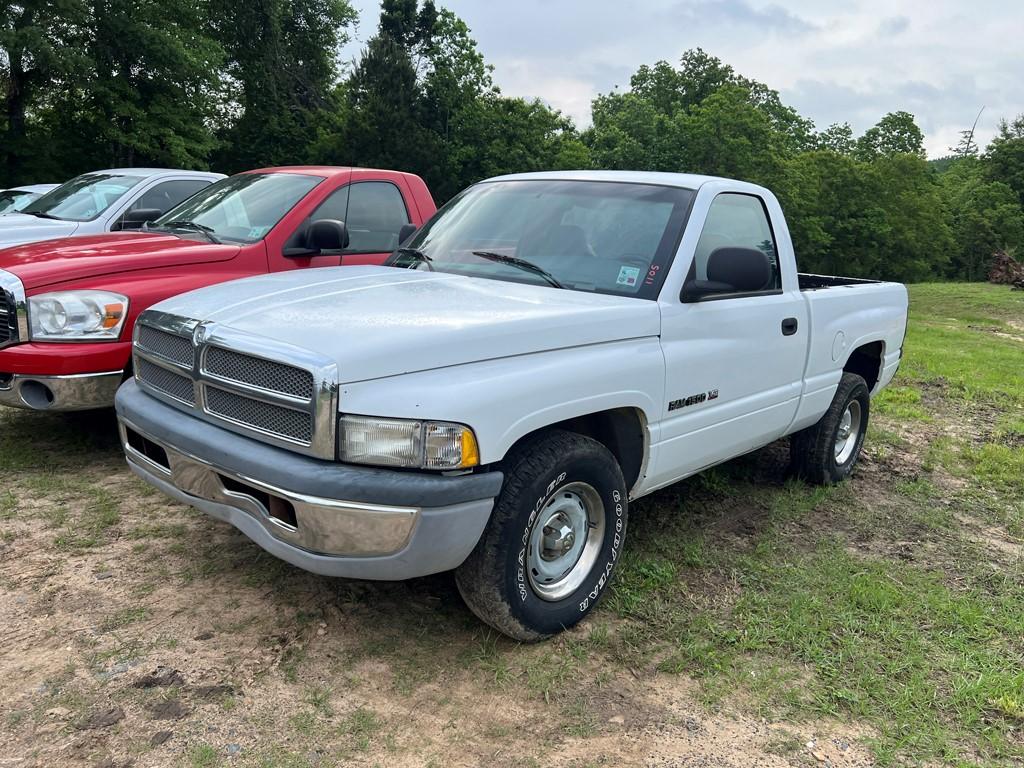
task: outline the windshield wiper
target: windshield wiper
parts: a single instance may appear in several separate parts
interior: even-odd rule
[[[401,254],[406,254],[412,257],[416,263],[424,263],[429,271],[434,271],[434,268],[431,263],[434,259],[420,250],[415,248],[405,247],[398,247],[395,252]]]
[[[220,244],[221,240],[214,234],[215,230],[210,227],[188,220],[174,220],[160,225],[158,228],[173,228],[175,227],[199,232],[207,236],[211,243]]]
[[[523,270],[531,272],[543,278],[547,283],[553,287],[561,289],[567,288],[544,269],[526,260],[514,256],[487,251],[471,251],[475,255],[493,261],[517,267]]]
[[[65,219],[48,213],[42,212],[24,211],[20,211],[23,213],[41,218],[49,219],[53,220],[64,221]]]

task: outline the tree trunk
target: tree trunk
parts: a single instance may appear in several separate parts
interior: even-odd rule
[[[22,155],[25,138],[26,75],[23,68],[21,53],[17,51],[9,51],[9,72],[8,91],[5,104],[5,113],[7,121],[6,135],[3,143],[4,163],[7,184],[13,185],[23,181],[20,177],[22,162]]]

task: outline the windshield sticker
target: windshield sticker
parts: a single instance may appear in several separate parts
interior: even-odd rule
[[[258,239],[262,238],[264,234],[268,231],[269,227],[252,227],[249,231],[249,238],[254,239]]]
[[[621,266],[619,272],[616,284],[634,288],[637,285],[641,269],[639,267]]]

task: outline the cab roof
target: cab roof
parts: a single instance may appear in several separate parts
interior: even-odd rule
[[[264,173],[291,173],[320,176],[324,178],[329,178],[341,175],[347,175],[354,172],[369,172],[400,175],[401,176],[411,176],[412,174],[394,170],[369,168],[354,166],[320,166],[316,165],[306,166],[296,165],[298,166],[282,166],[253,169],[242,172],[238,175]]]
[[[130,167],[125,168],[99,169],[79,174],[83,176],[103,174],[126,176],[135,176],[144,178],[163,175],[180,174],[192,174],[201,177],[207,177],[216,179],[223,178],[224,174],[204,171],[197,171],[185,169],[152,168],[144,167]]]
[[[676,187],[694,190],[709,182],[727,182],[737,184],[744,184],[735,180],[720,177],[681,173],[641,171],[589,170],[576,170],[574,171],[551,171],[511,174],[489,178],[485,181],[541,180],[611,181],[629,183],[643,183],[655,185]]]

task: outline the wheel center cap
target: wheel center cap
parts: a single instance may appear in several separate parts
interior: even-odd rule
[[[540,555],[546,560],[553,560],[563,556],[571,550],[575,543],[575,534],[572,526],[565,520],[556,515],[543,528],[543,549]]]

